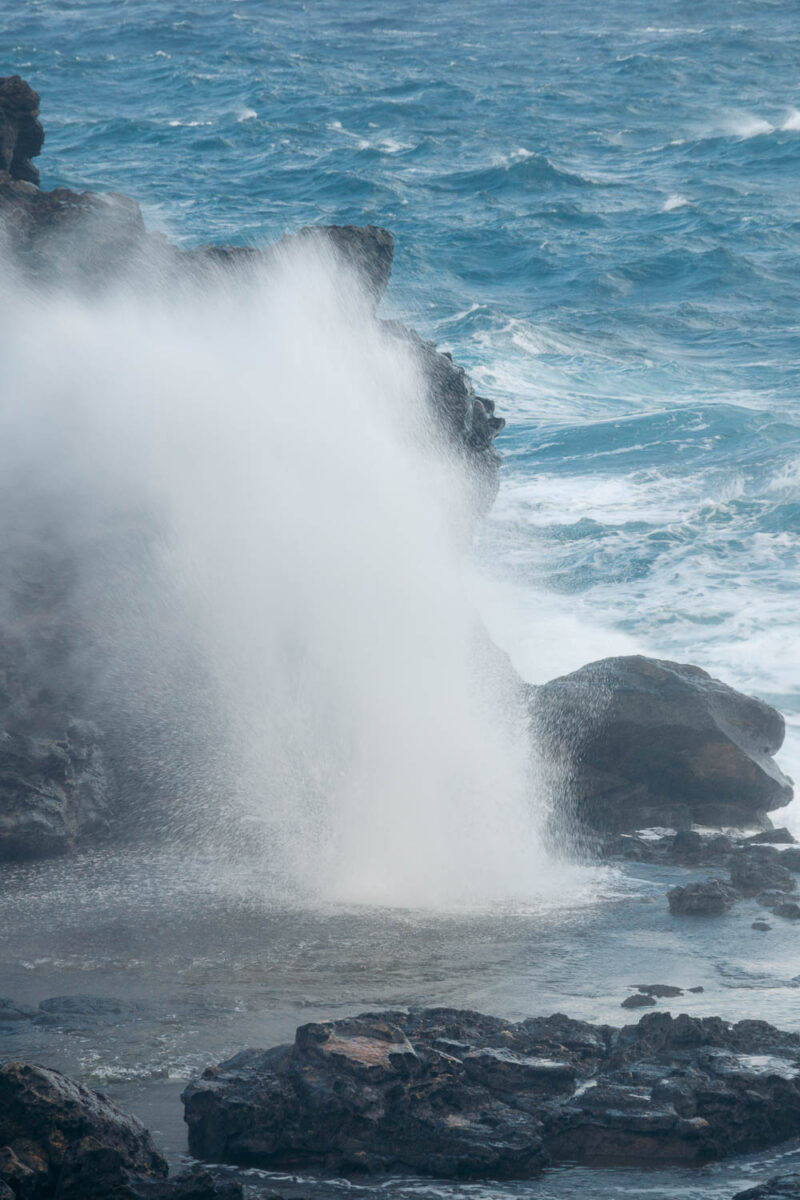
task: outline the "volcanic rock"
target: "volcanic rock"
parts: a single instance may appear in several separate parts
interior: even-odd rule
[[[5,1194],[17,1200],[243,1200],[243,1189],[239,1183],[218,1181],[205,1170],[196,1166],[167,1180],[167,1163],[157,1151],[143,1125],[100,1094],[90,1090],[54,1070],[11,1061],[0,1068],[0,1200]]]
[[[0,860],[44,857],[72,850],[82,835],[106,829],[113,799],[113,782],[99,731],[92,723],[72,720],[62,739],[31,736],[0,729]]]
[[[793,786],[772,758],[785,738],[783,717],[767,704],[737,692],[695,666],[632,656],[601,660],[530,691],[530,706],[534,731],[555,779],[559,776],[564,805],[578,823],[601,832],[628,832],[658,825],[687,830],[692,824],[745,827],[768,825],[768,813],[790,802]]]
[[[800,1198],[800,1172],[789,1175],[776,1176],[762,1184],[737,1193],[733,1200],[785,1200],[785,1198]]]
[[[722,879],[713,879],[672,888],[668,891],[667,896],[670,912],[676,915],[701,916],[718,916],[729,910],[739,897],[732,885]]]
[[[653,1006],[657,1003],[653,994],[640,992],[629,996],[621,1002],[621,1007],[628,1009]]]
[[[781,851],[779,861],[781,866],[792,872],[800,873],[800,846],[792,846]]]
[[[140,778],[144,757],[133,743],[147,740],[139,730],[134,738],[101,703],[93,705],[76,678],[77,663],[87,659],[76,614],[70,610],[75,565],[36,545],[20,561],[0,546],[0,861],[65,853],[118,820],[128,798],[131,807],[142,808],[159,785]],[[146,228],[138,203],[124,196],[67,189],[38,190],[39,175],[29,160],[41,150],[44,134],[38,119],[39,97],[19,76],[0,79],[0,256],[16,269],[20,287],[56,281],[94,292],[127,279],[143,289],[177,286],[198,278],[205,286],[250,270],[269,271],[293,245],[319,243],[357,277],[375,307],[390,281],[394,249],[392,233],[378,226],[317,226],[301,230],[266,248],[206,245],[184,251]],[[459,462],[477,514],[486,510],[496,495],[500,457],[492,442],[504,422],[494,415],[494,403],[477,396],[466,373],[436,347],[396,322],[383,323],[387,336],[401,340],[418,362],[432,419],[426,434],[441,441],[446,457]]]
[[[148,1177],[163,1178],[167,1173],[167,1165],[141,1124],[99,1093],[92,1091],[55,1070],[10,1061],[0,1068],[0,1175],[0,1181],[6,1183],[20,1200],[45,1198],[59,1194],[59,1200],[72,1200],[92,1196],[87,1183],[81,1192],[74,1181],[82,1175],[87,1181],[94,1171],[93,1156],[104,1155],[106,1166],[110,1155],[120,1168]]]
[[[800,1133],[800,1036],[754,1021],[730,1025],[720,1019],[654,1013],[621,1030],[572,1020],[561,1015],[512,1023],[471,1012],[435,1009],[378,1013],[299,1027],[293,1045],[267,1050],[245,1050],[186,1087],[183,1097],[191,1152],[201,1158],[274,1167],[316,1165],[339,1171],[415,1170],[440,1177],[530,1178],[552,1161],[580,1161],[588,1165],[696,1163],[767,1146]]]
[[[788,920],[800,920],[800,904],[793,901],[781,901],[781,902],[770,904],[769,907],[774,914]]]
[[[731,858],[730,869],[731,882],[743,896],[754,896],[767,890],[790,892],[796,888],[796,881],[793,875],[782,863],[782,855],[773,846],[751,846]]]
[[[781,827],[760,832],[745,839],[746,843],[752,845],[762,844],[783,845],[792,845],[796,844],[796,840],[789,830],[785,827]]]
[[[7,173],[11,180],[25,181],[32,184],[39,184],[39,172],[30,161],[40,153],[44,138],[44,131],[38,119],[40,98],[36,92],[18,76],[0,78],[0,173]]]

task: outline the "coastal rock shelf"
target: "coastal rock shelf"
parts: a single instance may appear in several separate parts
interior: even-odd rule
[[[654,1012],[621,1029],[573,1020],[560,1014],[513,1023],[467,1011],[431,1009],[385,1012],[299,1027],[293,1045],[266,1050],[245,1050],[189,1085],[183,1094],[191,1153],[206,1160],[268,1166],[317,1165],[341,1172],[417,1171],[440,1177],[528,1178],[554,1162],[579,1162],[590,1166],[696,1164],[766,1147],[800,1134],[800,1035],[779,1030],[763,1021],[738,1022]]]

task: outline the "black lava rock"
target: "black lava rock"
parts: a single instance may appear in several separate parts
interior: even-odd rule
[[[735,889],[727,881],[718,879],[704,881],[671,888],[667,894],[670,912],[676,915],[702,916],[719,916],[729,910],[739,897]]]
[[[167,1177],[167,1165],[142,1124],[97,1092],[92,1091],[55,1070],[11,1061],[0,1068],[0,1178],[20,1200],[44,1200],[57,1194],[60,1200],[104,1200],[108,1192],[90,1190],[99,1171],[105,1180],[113,1162],[115,1170],[156,1178]]]
[[[653,995],[640,992],[629,996],[621,1002],[621,1007],[628,1009],[640,1008],[641,1007],[655,1006],[657,1002]]]
[[[772,846],[753,846],[734,855],[730,864],[730,875],[733,886],[744,896],[754,896],[768,889],[789,893],[797,887],[793,874],[782,863],[782,854]]]
[[[19,76],[0,78],[0,173],[6,172],[11,180],[27,182],[36,185],[39,181],[39,173],[30,160],[39,155],[44,139],[44,131],[38,119],[40,98],[36,92]]]
[[[512,1023],[472,1012],[433,1009],[378,1013],[299,1027],[293,1045],[240,1053],[188,1086],[183,1095],[191,1152],[201,1158],[274,1167],[315,1164],[339,1171],[379,1172],[409,1170],[450,1177],[525,1178],[536,1174],[549,1162],[578,1161],[590,1165],[696,1163],[772,1145],[800,1132],[800,1035],[780,1031],[759,1020],[730,1025],[721,1019],[654,1013],[620,1029],[574,1021],[561,1015]]]

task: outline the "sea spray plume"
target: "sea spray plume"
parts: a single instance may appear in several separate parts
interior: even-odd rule
[[[443,457],[424,398],[425,384],[413,346],[381,326],[353,276],[320,244],[300,242],[273,256],[267,269],[205,271],[201,284],[171,279],[160,288],[129,284],[94,298],[64,289],[16,290],[3,315],[6,371],[3,458],[14,462],[18,512],[54,532],[76,569],[71,606],[82,624],[79,656],[95,699],[148,778],[156,778],[162,826],[212,846],[221,861],[252,852],[264,859],[264,888],[301,896],[428,904],[535,894],[544,870],[527,777],[527,748],[512,689],[475,668],[475,620],[462,589],[464,529],[470,518],[463,465]]]

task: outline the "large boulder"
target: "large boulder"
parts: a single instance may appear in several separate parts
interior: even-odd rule
[[[448,1177],[527,1178],[551,1162],[579,1161],[591,1166],[693,1164],[772,1145],[800,1133],[800,1035],[782,1032],[763,1022],[729,1023],[656,1012],[623,1029],[588,1024],[559,1015],[513,1023],[471,1012],[435,1009],[370,1014],[298,1028],[293,1045],[244,1052],[208,1071],[183,1094],[191,1153],[203,1159],[277,1167],[318,1165],[339,1171],[383,1172],[401,1169]]]
[[[680,916],[719,916],[728,911],[739,898],[737,891],[732,885],[721,879],[711,879],[704,882],[696,882],[670,889],[667,895],[670,912]]]
[[[604,832],[625,832],[659,825],[683,829],[694,824],[735,827],[768,827],[768,813],[788,804],[792,796],[792,781],[783,774],[773,757],[784,740],[784,718],[767,703],[741,694],[698,667],[636,656],[600,660],[530,691],[530,705],[534,731],[566,810],[579,824]]]
[[[196,1166],[169,1179],[167,1163],[140,1122],[103,1096],[52,1069],[11,1061],[0,1068],[0,1200],[178,1200],[243,1200],[243,1188],[236,1182],[218,1182],[210,1173]]]
[[[102,1157],[107,1171],[111,1160],[119,1167],[144,1177],[163,1178],[167,1176],[167,1163],[157,1150],[144,1126],[101,1094],[90,1090],[56,1070],[17,1062],[8,1062],[0,1068],[0,1178],[20,1200],[41,1200],[57,1194],[76,1198],[81,1195],[76,1183],[66,1188],[66,1176],[74,1182],[80,1174],[89,1177],[91,1163],[98,1165],[98,1156]]]

